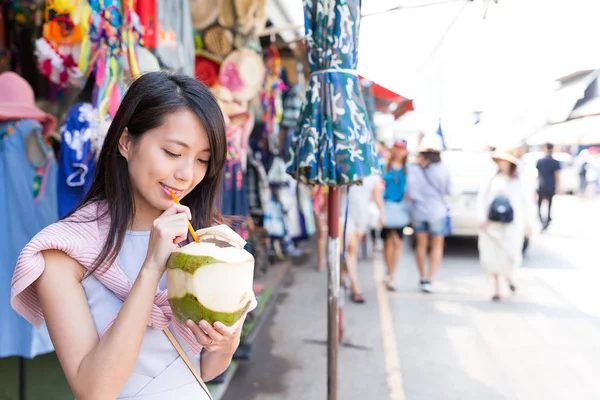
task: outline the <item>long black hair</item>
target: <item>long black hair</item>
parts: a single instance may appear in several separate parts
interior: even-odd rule
[[[198,228],[210,226],[223,218],[214,206],[216,197],[221,187],[221,181],[226,155],[226,142],[225,125],[223,115],[214,97],[205,85],[191,77],[161,72],[152,72],[143,75],[133,82],[125,95],[109,128],[99,157],[93,182],[86,196],[80,205],[65,218],[91,203],[106,203],[94,220],[110,217],[110,226],[108,235],[99,255],[91,269],[92,271],[101,265],[111,265],[121,249],[127,229],[133,221],[135,206],[132,186],[130,181],[127,161],[119,151],[119,139],[126,128],[129,136],[136,142],[144,133],[163,124],[166,116],[177,111],[188,110],[194,113],[200,120],[207,134],[210,145],[210,161],[205,177],[181,202],[190,208],[192,215],[192,225]]]

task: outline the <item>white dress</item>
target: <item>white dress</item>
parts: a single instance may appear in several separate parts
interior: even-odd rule
[[[480,224],[486,221],[491,203],[499,195],[507,196],[514,211],[514,220],[510,223],[489,222],[485,230],[480,230],[478,241],[480,263],[484,271],[488,274],[494,274],[505,277],[511,278],[515,272],[522,264],[522,254],[526,227],[530,226],[532,213],[533,199],[527,189],[518,178],[512,179],[504,175],[497,174],[480,187],[478,198],[478,216]]]
[[[120,399],[167,400],[175,399],[188,400],[208,400],[208,397],[175,349],[163,331],[148,327],[144,336],[136,364],[132,373],[118,397]],[[123,302],[93,276],[88,276],[81,282],[84,289],[96,327],[99,333],[121,307]],[[130,280],[135,281],[146,256],[150,232],[137,232],[127,231],[123,246],[118,255],[117,261],[120,267]],[[185,342],[177,336],[178,341],[200,374],[200,355],[194,355]],[[161,289],[166,289],[166,273],[158,284]]]

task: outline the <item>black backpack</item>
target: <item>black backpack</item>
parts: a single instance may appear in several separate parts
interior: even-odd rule
[[[488,216],[488,220],[493,222],[508,223],[513,222],[514,218],[514,211],[509,199],[505,196],[497,196],[492,202],[490,206]]]

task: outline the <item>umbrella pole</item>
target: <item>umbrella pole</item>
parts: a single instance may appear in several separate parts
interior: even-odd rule
[[[18,357],[19,377],[19,399],[22,400],[26,400],[26,359],[23,357]]]
[[[327,340],[328,348],[327,352],[328,358],[328,400],[337,400],[338,378],[338,372],[339,320],[339,308],[338,308],[340,288],[340,237],[339,233],[340,203],[340,192],[338,187],[330,187],[328,197],[328,231],[329,233],[327,251],[328,289],[328,331]]]

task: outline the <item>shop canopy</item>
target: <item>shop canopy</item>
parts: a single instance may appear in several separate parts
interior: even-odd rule
[[[375,99],[375,109],[380,112],[387,113],[392,113],[396,119],[408,112],[414,110],[413,101],[369,79],[359,75],[359,79],[362,85],[370,87],[371,92]]]
[[[561,123],[548,125],[527,139],[527,144],[534,146],[550,142],[556,145],[589,145],[600,144],[600,115],[586,117],[571,120]]]

